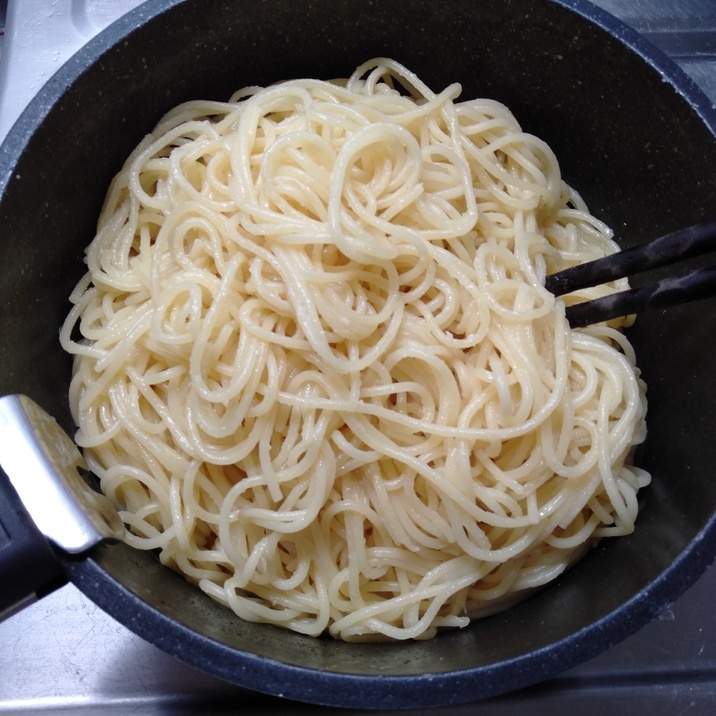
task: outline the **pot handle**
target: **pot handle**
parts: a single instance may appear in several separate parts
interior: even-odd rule
[[[0,396],[0,619],[20,607],[63,583],[60,554],[81,555],[104,540],[120,540],[124,535],[124,527],[117,512],[106,497],[92,489],[80,473],[87,468],[76,445],[54,419],[31,399],[23,395]]]
[[[5,472],[0,468],[0,621],[42,596],[65,583],[60,561],[52,546],[36,526],[23,504]]]

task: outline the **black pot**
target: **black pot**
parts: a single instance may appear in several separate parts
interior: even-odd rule
[[[595,214],[613,226],[625,247],[713,216],[716,199],[716,116],[710,103],[683,73],[632,31],[582,0],[441,0],[357,2],[318,0],[306,3],[157,0],[128,14],[101,34],[60,69],[29,106],[0,148],[0,393],[27,393],[73,431],[66,398],[71,365],[57,343],[57,331],[68,309],[67,296],[84,270],[82,260],[108,183],[131,149],[169,107],[193,97],[226,99],[235,88],[299,76],[330,77],[344,75],[371,56],[391,55],[437,89],[460,80],[465,96],[489,96],[507,103],[526,129],[549,141],[560,159],[565,179],[580,191]],[[713,438],[716,397],[716,303],[711,300],[642,315],[630,333],[650,392],[649,435],[638,462],[653,473],[634,535],[606,541],[554,584],[510,610],[426,642],[358,645],[305,637],[269,626],[244,623],[161,565],[151,555],[108,543],[80,557],[59,553],[61,573],[110,614],[147,640],[201,669],[251,689],[313,703],[376,708],[446,705],[495,695],[542,680],[605,649],[639,628],[683,592],[708,566],[716,548],[716,442]]]

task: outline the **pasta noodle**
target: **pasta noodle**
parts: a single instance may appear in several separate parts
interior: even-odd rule
[[[638,512],[637,493],[650,476],[629,464],[630,450],[645,437],[645,389],[620,320],[574,331],[566,323],[564,305],[623,288],[622,281],[556,299],[543,287],[546,273],[616,251],[610,232],[561,179],[558,162],[547,144],[523,131],[508,109],[492,99],[459,100],[459,84],[434,94],[417,76],[389,58],[365,63],[346,81],[298,80],[238,91],[228,102],[192,101],[171,110],[135,150],[109,188],[96,236],[86,251],[87,273],[74,290],[60,342],[75,357],[70,397],[79,443],[127,526],[126,543],[139,549],[158,550],[161,560],[248,621],[268,622],[310,635],[330,634],[343,640],[431,638],[440,628],[461,627],[554,579],[599,538],[631,533]]]

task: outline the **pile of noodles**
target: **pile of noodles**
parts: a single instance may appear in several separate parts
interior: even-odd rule
[[[110,187],[95,237],[86,253],[88,272],[76,288],[60,340],[75,359],[70,395],[79,444],[126,524],[128,545],[158,552],[162,560],[246,620],[268,622],[311,635],[327,633],[344,640],[430,638],[441,627],[460,627],[556,577],[600,537],[631,533],[637,514],[637,492],[650,478],[624,461],[645,435],[645,389],[618,322],[572,331],[565,320],[565,303],[544,290],[546,273],[616,251],[608,230],[561,179],[557,161],[546,143],[524,132],[505,106],[487,99],[458,101],[458,84],[436,94],[393,60],[369,61],[343,82],[303,80],[241,90],[227,102],[191,101],[169,112],[133,153]],[[570,296],[572,303],[624,287],[615,283]]]

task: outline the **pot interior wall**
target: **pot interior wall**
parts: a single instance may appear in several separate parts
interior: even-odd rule
[[[382,2],[243,3],[188,0],[177,5],[161,1],[120,21],[62,69],[16,126],[0,153],[0,271],[0,391],[28,393],[72,429],[65,397],[71,365],[57,343],[58,328],[68,308],[67,296],[84,269],[82,261],[107,185],[129,151],[169,107],[196,96],[224,99],[237,87],[299,76],[342,77],[371,56],[388,55],[404,63],[436,90],[455,80],[463,83],[463,97],[491,96],[508,104],[526,129],[547,140],[559,156],[565,179],[581,192],[594,212],[613,226],[625,246],[708,217],[716,204],[716,138],[681,93],[645,60],[605,31],[558,4],[541,0]],[[604,544],[554,585],[507,612],[423,644],[345,645],[240,622],[145,555],[117,545],[100,550],[90,562],[67,564],[74,580],[104,607],[159,644],[195,663],[212,658],[215,673],[269,691],[273,686],[259,673],[263,657],[321,671],[402,676],[505,666],[495,683],[480,685],[466,679],[465,694],[486,695],[538,679],[569,663],[570,650],[584,657],[625,635],[659,607],[638,600],[670,570],[677,570],[670,586],[649,592],[653,598],[671,596],[703,569],[711,543],[691,541],[712,526],[716,494],[711,468],[716,462],[716,441],[712,441],[716,388],[713,367],[716,362],[716,303],[708,302],[642,316],[631,333],[650,392],[649,440],[640,453],[640,462],[654,473],[635,535]],[[525,656],[571,638],[575,642],[551,660]],[[238,677],[233,656],[236,647],[259,655]],[[146,635],[143,618],[155,629],[167,615],[165,634]],[[576,647],[576,635],[591,628],[592,645]],[[139,604],[151,606],[151,618],[134,609]],[[613,618],[626,604],[632,616]]]

